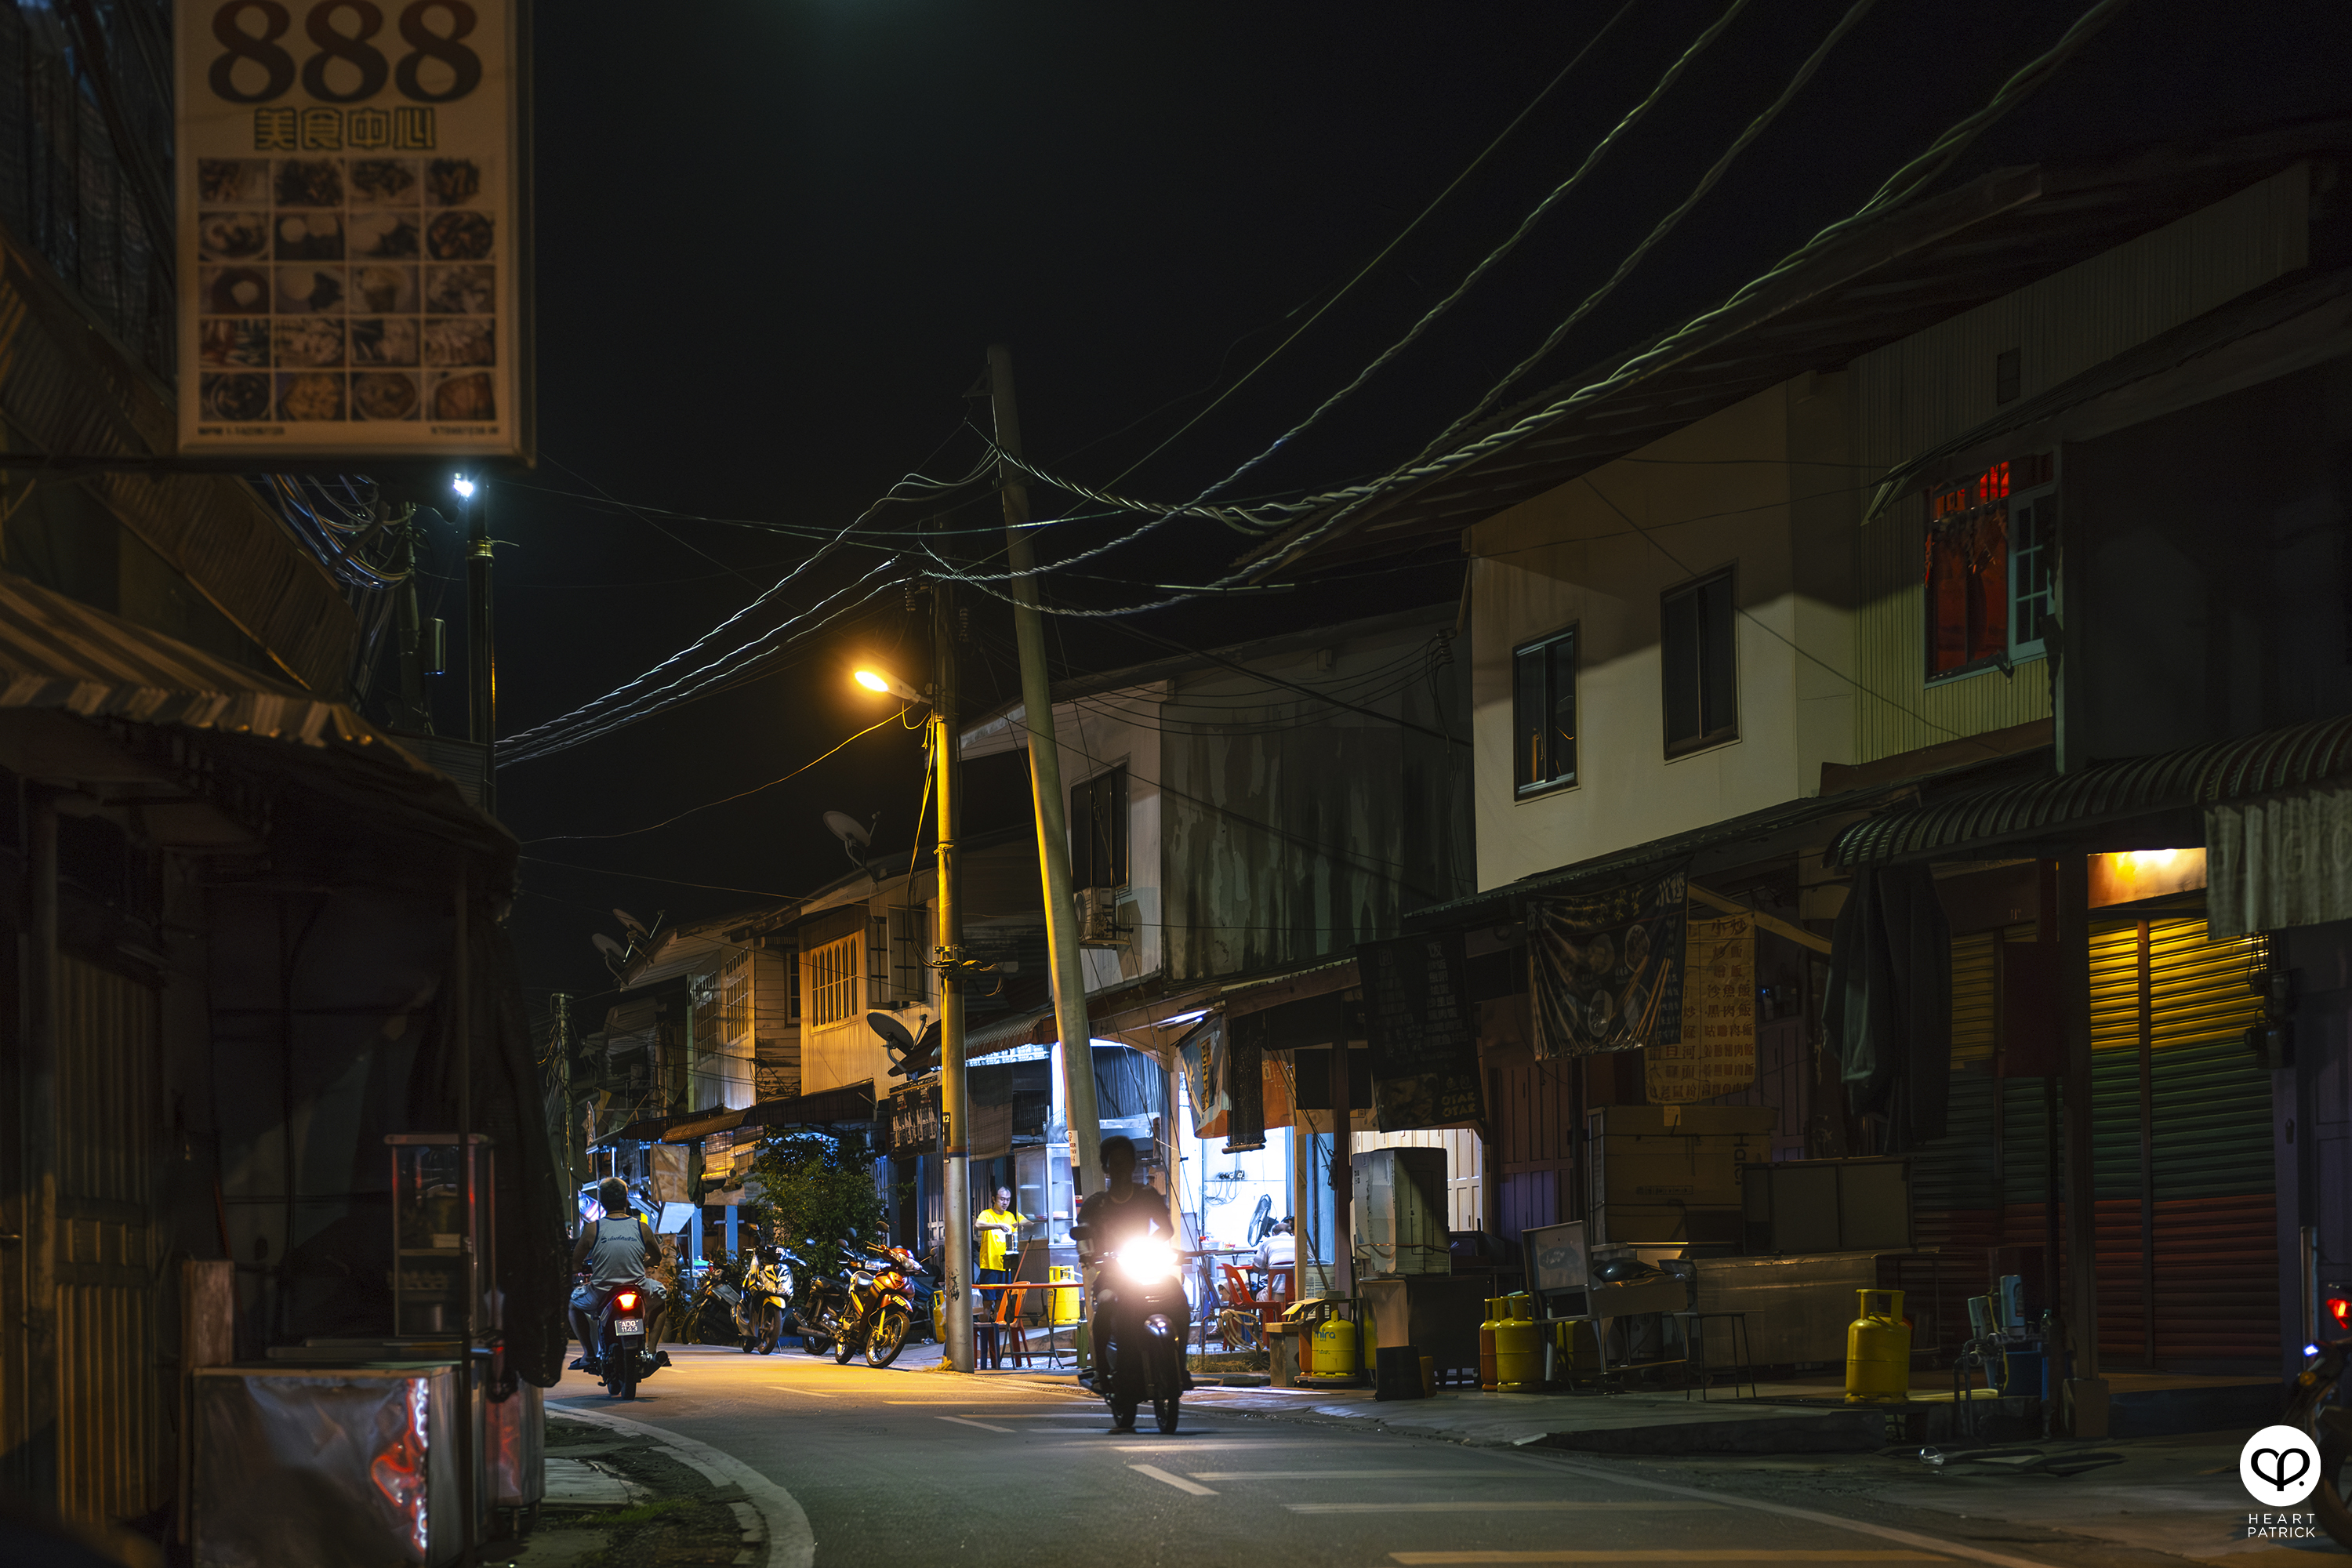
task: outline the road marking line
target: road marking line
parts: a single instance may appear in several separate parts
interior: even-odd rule
[[[835,1398],[841,1396],[837,1394],[824,1393],[784,1383],[773,1383],[764,1385],[772,1388],[815,1397]]]
[[[1290,1512],[1304,1514],[1360,1514],[1521,1511],[1632,1512],[1719,1510],[1721,1504],[1696,1502],[1663,1503],[1644,1501],[1549,1500],[1545,1500],[1496,1501],[1365,1502],[1290,1503],[1282,1505]]]
[[[1017,1430],[960,1416],[940,1415],[934,1418],[941,1421],[963,1425],[1006,1435],[1017,1435]]]
[[[1469,1473],[1424,1468],[1414,1469],[1259,1470],[1245,1472],[1191,1472],[1195,1479],[1206,1481],[1241,1481],[1312,1479],[1449,1479]]]
[[[1525,1455],[1512,1456],[1497,1455],[1538,1468],[1575,1475],[1620,1486],[1629,1486],[1810,1521],[1928,1552],[2004,1568],[2049,1568],[2046,1563],[1911,1531],[1813,1510],[1708,1491],[1567,1461],[1553,1460]]]
[[[734,1485],[740,1489],[764,1524],[765,1550],[751,1560],[769,1568],[814,1568],[815,1542],[804,1510],[785,1489],[730,1454],[655,1425],[561,1405],[550,1407],[549,1414],[655,1440],[717,1486]]]
[[[1197,1496],[1211,1496],[1219,1495],[1212,1489],[1202,1486],[1154,1466],[1142,1464],[1132,1464],[1129,1468],[1145,1476],[1187,1493]]]
[[[1685,1549],[1664,1550],[1576,1550],[1500,1552],[1412,1552],[1390,1553],[1391,1560],[1405,1565],[1578,1563],[1801,1563],[1950,1562],[1948,1558],[1923,1552],[1835,1550]]]

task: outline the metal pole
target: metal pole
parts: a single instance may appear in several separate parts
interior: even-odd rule
[[[398,672],[397,726],[430,734],[431,723],[423,687],[425,657],[423,627],[416,581],[416,515],[413,508],[400,528],[400,561],[404,578],[395,594],[395,618]]]
[[[1351,1044],[1342,1037],[1331,1046],[1331,1101],[1333,1108],[1334,1129],[1329,1179],[1332,1191],[1332,1295],[1344,1298],[1353,1296],[1352,1244],[1352,1122],[1350,1072]]]
[[[496,815],[494,750],[496,727],[495,657],[492,542],[487,524],[488,499],[486,481],[478,481],[478,490],[467,502],[470,522],[467,565],[469,740],[483,747],[482,810]]]
[[[2056,858],[2055,925],[2058,935],[2058,988],[2063,1058],[2063,1156],[2065,1171],[2066,1316],[2074,1379],[2088,1381],[2099,1377],[2096,1204],[2095,1170],[2087,858],[2079,852]],[[2105,1432],[2075,1430],[2074,1436],[2104,1436]]]
[[[481,1293],[472,1154],[472,1042],[474,1017],[470,961],[470,878],[460,870],[453,901],[452,1014],[456,1027],[460,1213],[465,1216],[461,1244],[467,1249],[459,1265],[467,1294],[461,1314],[461,1341],[457,1380],[457,1449],[461,1523],[461,1562],[472,1563],[478,1541],[473,1405],[473,1354],[476,1314]]]
[[[36,1503],[58,1504],[60,1396],[58,1313],[58,1080],[59,1047],[57,973],[59,936],[58,814],[52,793],[37,786],[27,788],[25,954],[23,995],[24,1047],[21,1058],[21,1132],[25,1204],[22,1217],[26,1300],[21,1419],[22,1456],[12,1467],[14,1482]]]
[[[973,1324],[972,1215],[969,1189],[964,998],[962,994],[959,860],[956,838],[960,825],[958,734],[956,730],[954,630],[949,592],[943,583],[934,586],[935,675],[930,723],[938,801],[937,874],[940,928],[941,1121],[943,1175],[947,1360],[953,1372],[976,1372]]]
[[[1029,521],[1028,491],[1018,469],[1008,463],[1000,465],[1000,488],[1005,518],[1016,630],[1056,1026],[1063,1050],[1068,1128],[1081,1195],[1101,1190],[1100,1127],[1083,969],[1078,947],[1068,839],[1049,675],[1046,668],[1034,559],[1025,526]],[[1021,440],[1009,348],[996,344],[987,352],[997,446],[1009,456],[1020,455]]]

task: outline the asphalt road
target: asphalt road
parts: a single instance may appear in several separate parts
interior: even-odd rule
[[[548,1400],[646,1424],[721,1450],[786,1489],[808,1518],[819,1568],[950,1561],[961,1564],[1240,1564],[1346,1568],[1491,1563],[2022,1563],[2029,1561],[1903,1531],[1842,1525],[1749,1499],[1645,1481],[1591,1463],[1280,1418],[1276,1412],[1293,1396],[1244,1390],[1203,1390],[1187,1401],[1180,1433],[1113,1435],[1103,1405],[1067,1384],[838,1364],[787,1348],[765,1358],[719,1348],[670,1346],[673,1363],[629,1402],[612,1401],[584,1375],[571,1373]]]

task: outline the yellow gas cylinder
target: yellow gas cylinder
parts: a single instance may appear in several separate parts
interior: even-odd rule
[[[934,1291],[931,1300],[931,1318],[933,1339],[943,1345],[946,1342],[945,1308],[946,1298],[944,1291]]]
[[[1504,1300],[1499,1299],[1486,1299],[1486,1318],[1479,1324],[1479,1385],[1482,1390],[1494,1391],[1497,1384],[1496,1331],[1497,1321],[1504,1317]]]
[[[1082,1290],[1062,1289],[1051,1291],[1050,1321],[1055,1325],[1074,1323],[1079,1321]],[[1049,1268],[1049,1281],[1057,1284],[1074,1284],[1079,1282],[1079,1272],[1075,1267],[1052,1265]]]
[[[1497,1302],[1506,1311],[1495,1323],[1493,1336],[1496,1387],[1503,1391],[1522,1391],[1540,1388],[1542,1374],[1542,1336],[1540,1328],[1533,1321],[1533,1301],[1524,1294],[1515,1294]]]
[[[1903,1402],[1908,1399],[1908,1378],[1912,1328],[1902,1316],[1903,1290],[1858,1289],[1860,1316],[1849,1325],[1845,1393],[1846,1403]]]
[[[1349,1376],[1357,1372],[1356,1341],[1357,1328],[1354,1322],[1334,1313],[1324,1318],[1312,1332],[1314,1376]]]

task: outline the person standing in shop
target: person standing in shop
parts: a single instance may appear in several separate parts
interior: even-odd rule
[[[974,1221],[976,1247],[975,1280],[982,1286],[1010,1283],[1013,1277],[1008,1265],[1008,1251],[1027,1218],[1013,1209],[1013,1193],[1002,1185],[995,1190],[993,1206],[982,1211]],[[979,1357],[991,1368],[1001,1365],[995,1317],[1006,1291],[980,1291],[980,1306],[975,1315],[980,1330]]]

